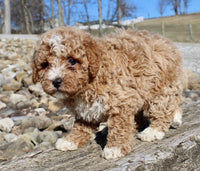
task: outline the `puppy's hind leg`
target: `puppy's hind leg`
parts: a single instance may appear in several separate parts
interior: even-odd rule
[[[173,122],[173,120],[180,123],[181,121],[181,114],[180,109],[178,106],[178,101],[175,96],[170,95],[168,96],[157,96],[154,100],[150,102],[149,110],[148,113],[150,122],[150,126],[140,133],[137,134],[138,138],[142,140],[143,141],[149,141],[160,140],[164,137],[165,133],[166,132],[170,129],[169,128]]]
[[[94,139],[95,137],[94,133],[93,133],[95,129],[98,125],[94,124],[87,123],[82,121],[76,121],[72,130],[66,137],[61,138],[57,140],[56,145],[56,149],[63,151],[74,150],[75,150],[80,147],[82,147],[87,144],[90,140]]]

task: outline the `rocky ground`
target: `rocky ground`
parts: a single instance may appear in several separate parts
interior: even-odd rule
[[[68,162],[68,167],[81,168],[81,161],[78,165],[79,160],[83,160],[85,149],[87,152],[87,156],[91,157],[94,154],[99,153],[99,146],[93,144],[79,152],[68,153],[73,156],[64,156],[63,152],[54,151],[54,146],[57,139],[70,130],[73,124],[74,119],[73,115],[61,104],[56,99],[51,97],[44,93],[40,85],[40,84],[33,85],[31,77],[32,71],[30,65],[34,49],[36,39],[6,39],[2,38],[0,41],[0,166],[0,170],[8,170],[17,166],[22,170],[26,170],[25,167],[20,166],[21,159],[30,158],[30,159],[39,154],[41,161],[43,157],[50,157],[50,160],[54,160],[53,156],[61,155],[69,160],[72,158],[72,163]],[[179,43],[178,46],[182,53],[184,64],[186,67],[186,77],[188,81],[186,82],[184,94],[184,100],[182,106],[186,117],[191,114],[192,120],[189,116],[187,121],[186,119],[186,128],[187,126],[187,122],[197,128],[196,124],[199,120],[195,120],[194,114],[200,116],[200,84],[199,69],[197,64],[200,60],[200,45],[183,44]],[[50,168],[55,168],[56,163],[50,165],[46,159],[45,167]],[[189,136],[189,133],[180,132],[179,140],[181,144],[182,136]],[[102,167],[102,169],[115,167],[111,163],[108,167],[105,163],[105,168]],[[53,150],[53,152],[51,157],[46,155]],[[131,154],[128,159],[131,162],[128,164],[136,162],[130,159]],[[125,166],[125,159],[123,159],[124,163],[120,159],[118,163],[122,162]],[[146,148],[147,143],[143,143],[142,147]],[[176,148],[179,144],[175,146],[171,143],[171,147]],[[31,160],[27,159],[27,163],[31,164]],[[102,162],[102,159],[93,158]],[[90,163],[85,164],[92,165],[96,162]],[[77,154],[77,160],[73,160]],[[88,151],[92,151],[91,156]],[[198,136],[196,142],[199,142]],[[153,166],[156,162],[150,166],[154,168]],[[172,134],[176,131],[173,129]],[[37,170],[42,168],[36,167]],[[139,161],[144,163],[146,161]],[[194,135],[195,138],[198,135]]]

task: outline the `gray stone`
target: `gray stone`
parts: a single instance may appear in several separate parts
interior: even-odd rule
[[[5,109],[7,105],[4,103],[0,101],[0,110],[4,109],[4,107]]]
[[[36,83],[38,84],[32,85],[29,86],[29,90],[36,96],[41,96],[46,95],[42,88],[42,87],[40,83]]]
[[[34,142],[31,137],[27,136],[28,135],[24,135],[22,136],[15,141],[1,145],[0,147],[0,151],[1,157],[2,157],[6,160],[10,159],[15,158],[20,155],[24,154],[32,150],[35,144],[32,142]]]
[[[25,108],[31,105],[31,103],[29,99],[24,95],[18,94],[11,94],[10,99],[10,104],[12,108],[21,109],[21,108]]]
[[[8,142],[12,142],[17,140],[18,138],[18,136],[12,133],[8,133],[10,134],[5,134],[4,139]]]
[[[6,134],[0,131],[0,145],[2,141],[3,143],[4,139],[4,134]]]
[[[0,87],[4,84],[6,80],[5,81],[4,75],[0,73]]]
[[[57,140],[58,136],[57,135],[54,131],[42,131],[41,133],[40,131],[37,141],[40,143],[45,142],[49,142],[51,144],[55,144]]]
[[[45,116],[32,116],[34,117],[29,117],[22,120],[21,127],[24,129],[30,127],[34,127],[39,129],[42,130],[49,127],[52,123],[51,119]]]
[[[75,117],[71,117],[67,120],[64,119],[60,122],[62,123],[64,128],[66,131],[70,131],[73,127],[75,119]]]
[[[8,118],[3,118],[5,119],[0,119],[0,130],[4,132],[10,132],[12,128],[14,125],[14,123],[12,119]]]
[[[34,111],[38,113],[40,115],[46,115],[47,113],[47,111],[43,108],[36,108]]]

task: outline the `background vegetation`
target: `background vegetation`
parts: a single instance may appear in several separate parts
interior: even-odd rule
[[[36,34],[45,32],[45,31],[55,27],[67,25],[74,25],[78,26],[83,25],[87,25],[86,30],[93,34],[101,36],[108,33],[113,32],[115,27],[119,27],[132,28],[140,30],[148,30],[151,32],[161,34],[175,41],[189,41],[200,42],[200,13],[192,14],[188,15],[187,13],[189,5],[192,0],[158,0],[157,4],[158,10],[160,14],[161,18],[148,19],[138,23],[131,23],[127,25],[122,25],[123,20],[131,19],[135,17],[137,10],[137,6],[135,6],[134,1],[126,0],[107,0],[106,6],[102,6],[102,0],[31,0],[0,0],[0,32],[9,34],[10,33]],[[168,17],[162,17],[165,10],[169,5],[174,12],[174,16]],[[90,29],[93,24],[98,25],[98,29]],[[91,10],[94,6],[97,11]],[[102,26],[104,23],[104,29]]]

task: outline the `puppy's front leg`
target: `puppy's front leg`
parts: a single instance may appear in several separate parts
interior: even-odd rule
[[[94,124],[92,124],[81,121],[77,120],[79,121],[76,121],[72,130],[70,133],[70,134],[63,138],[58,139],[58,141],[56,143],[56,149],[63,151],[74,150],[75,150],[80,147],[82,147],[86,144],[87,144],[89,140],[94,139],[95,136],[94,136],[93,132],[98,125]]]
[[[103,152],[103,157],[107,159],[112,159],[121,157],[127,155],[132,149],[133,132],[135,132],[134,123],[134,115],[130,113],[131,114],[126,113],[122,113],[122,114],[111,114],[108,120],[108,129],[107,144],[104,149]]]

